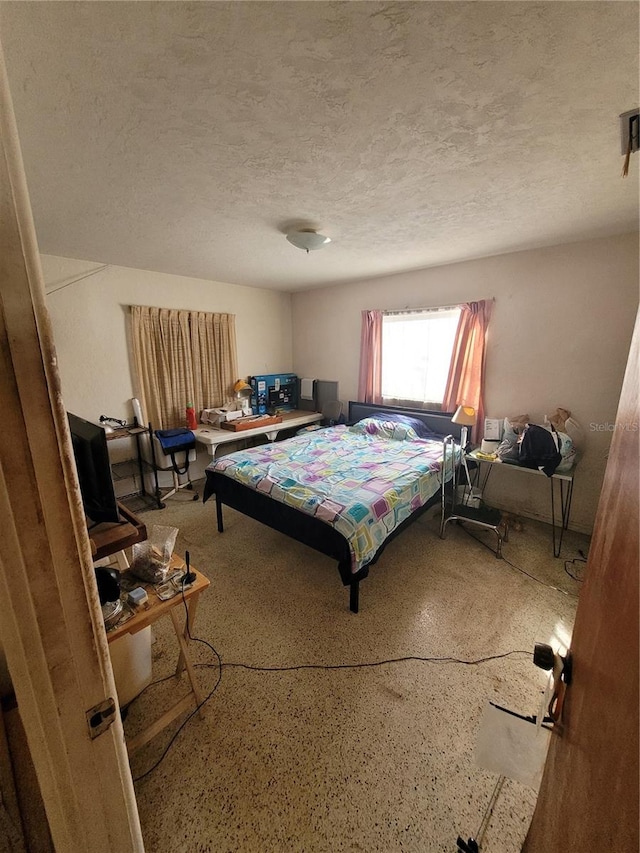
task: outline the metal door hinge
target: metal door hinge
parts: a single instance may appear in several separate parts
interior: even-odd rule
[[[93,739],[103,733],[115,720],[117,706],[113,698],[108,698],[90,709],[86,711],[86,715],[90,736]]]

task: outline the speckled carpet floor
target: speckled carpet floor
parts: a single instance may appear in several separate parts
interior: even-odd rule
[[[522,714],[537,713],[546,677],[522,654],[473,666],[451,663],[401,662],[372,668],[262,672],[227,666],[202,715],[187,722],[158,767],[135,784],[146,847],[149,853],[323,851],[456,851],[456,838],[476,835],[498,777],[474,764],[474,748],[483,707],[489,699]],[[504,557],[546,583],[571,593],[571,597],[522,575],[454,524],[442,542],[433,509],[390,544],[361,587],[359,615],[348,611],[348,596],[333,561],[227,508],[224,535],[216,532],[214,503],[190,502],[184,492],[168,502],[166,510],[145,513],[144,522],[178,526],[177,552],[190,551],[192,563],[209,577],[212,585],[201,597],[194,634],[212,643],[224,662],[266,666],[371,662],[404,656],[478,658],[516,650],[532,650],[534,643],[570,633],[579,585],[552,556],[550,527],[529,520],[504,548]],[[488,853],[514,853],[521,848],[535,804],[535,791],[508,779],[499,798],[481,848]],[[131,704],[124,729],[131,735],[187,689],[184,676],[150,686]],[[178,654],[169,619],[156,623],[153,650],[155,680],[171,674]],[[131,758],[133,777],[140,777],[159,759],[182,720],[178,721]],[[194,644],[194,656],[202,665],[197,670],[203,691],[210,692],[219,677],[213,654],[204,644]],[[567,532],[562,557],[573,558],[589,547],[586,536]]]

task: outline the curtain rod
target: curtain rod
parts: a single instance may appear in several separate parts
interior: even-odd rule
[[[461,307],[458,305],[452,305],[448,306],[444,306],[425,308],[412,308],[389,310],[383,310],[382,315],[393,315],[417,313],[436,312],[451,310]]]
[[[393,315],[417,313],[435,312],[451,310],[460,308],[461,304],[456,304],[452,305],[422,308],[411,308],[387,310],[384,309],[380,312],[384,315]],[[495,297],[492,297],[484,301],[495,302]]]
[[[129,304],[124,306],[130,310],[134,308],[145,308],[160,311],[173,311],[192,314],[203,314],[231,316],[235,317],[236,315],[230,312],[218,311],[209,311],[192,308],[167,308],[159,306],[154,306],[133,304]]]

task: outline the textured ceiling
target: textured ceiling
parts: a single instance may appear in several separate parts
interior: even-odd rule
[[[516,250],[634,230],[638,215],[638,155],[634,155],[629,179],[621,180],[619,114],[638,105],[638,3],[617,2],[388,2],[27,2],[1,6],[2,35],[40,246],[47,253],[250,285],[293,290]],[[334,241],[326,248],[307,255],[286,242],[282,229],[297,220],[316,225]]]

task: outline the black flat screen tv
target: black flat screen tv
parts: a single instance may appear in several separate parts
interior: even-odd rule
[[[105,431],[103,427],[67,412],[81,494],[85,513],[89,520],[95,524],[103,522],[119,523],[121,519],[119,514],[114,489]]]

